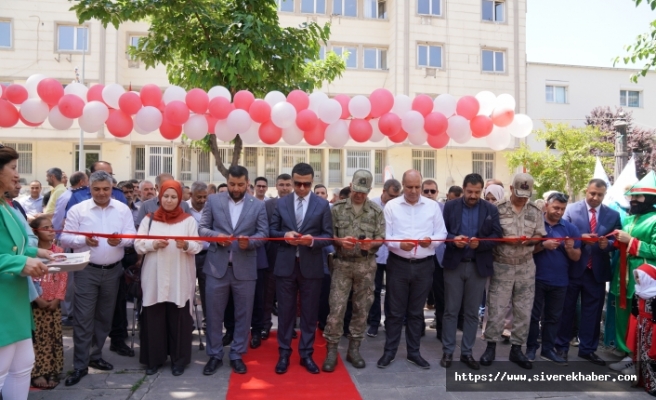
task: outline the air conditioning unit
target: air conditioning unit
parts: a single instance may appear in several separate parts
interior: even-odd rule
[[[425,68],[426,73],[425,76],[426,77],[436,77],[436,73],[437,69],[435,68]]]

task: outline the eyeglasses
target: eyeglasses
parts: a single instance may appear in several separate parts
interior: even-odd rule
[[[436,194],[437,192],[437,190],[433,189],[424,189],[423,192],[425,194]]]
[[[567,203],[569,199],[569,196],[563,193],[556,192],[558,193],[553,193],[547,197],[547,202],[549,202],[553,200],[563,203]]]
[[[306,188],[310,188],[312,184],[312,182],[300,182],[294,181],[294,185],[299,188],[303,187]]]

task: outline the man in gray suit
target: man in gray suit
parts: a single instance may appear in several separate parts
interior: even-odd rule
[[[246,373],[246,367],[241,358],[242,354],[246,353],[252,315],[257,275],[257,259],[256,248],[264,245],[264,241],[256,239],[268,237],[268,221],[264,203],[247,193],[249,182],[247,169],[241,166],[231,166],[228,171],[228,192],[210,195],[203,210],[199,227],[199,236],[225,238],[226,240],[212,243],[208,250],[203,270],[206,275],[207,327],[207,353],[210,358],[203,371],[204,375],[213,375],[222,364],[224,349],[222,341],[222,330],[225,310],[231,293],[234,299],[235,331],[229,354],[231,368],[236,373]]]

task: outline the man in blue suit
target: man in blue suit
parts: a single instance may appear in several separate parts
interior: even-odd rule
[[[569,349],[569,343],[572,338],[572,329],[576,315],[576,306],[579,295],[581,296],[581,314],[579,326],[579,345],[578,356],[598,365],[605,365],[605,361],[596,355],[600,334],[600,325],[605,295],[605,285],[613,278],[609,253],[614,249],[614,238],[605,238],[604,236],[622,227],[618,212],[602,204],[608,186],[602,179],[592,179],[587,186],[585,200],[572,204],[567,208],[563,218],[577,227],[581,233],[583,240],[580,259],[569,271],[569,281],[556,346],[557,354],[566,360]]]
[[[292,168],[292,178],[294,185],[294,193],[279,199],[270,224],[270,235],[274,238],[286,238],[279,242],[274,270],[278,305],[278,328],[279,360],[275,368],[275,373],[282,374],[287,372],[291,351],[291,343],[296,315],[297,295],[300,295],[301,333],[299,348],[301,363],[310,373],[317,374],[320,370],[312,358],[322,281],[324,276],[322,248],[331,244],[331,240],[314,240],[333,238],[332,219],[329,203],[311,192],[314,171],[309,164],[299,163]]]

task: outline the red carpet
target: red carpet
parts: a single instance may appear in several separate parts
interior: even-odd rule
[[[306,369],[300,366],[300,357],[297,350],[298,339],[292,341],[293,352],[290,361],[290,366],[286,374],[279,375],[274,372],[279,355],[276,333],[272,330],[269,339],[262,342],[261,347],[255,350],[250,349],[243,359],[248,368],[248,372],[242,375],[232,373],[230,379],[226,400],[257,400],[261,399],[272,400],[282,399],[289,400],[302,399],[325,400],[355,400],[362,399],[340,357],[337,367],[333,373],[322,372],[315,375],[308,373]],[[326,341],[317,329],[313,359],[320,368],[326,356]]]

